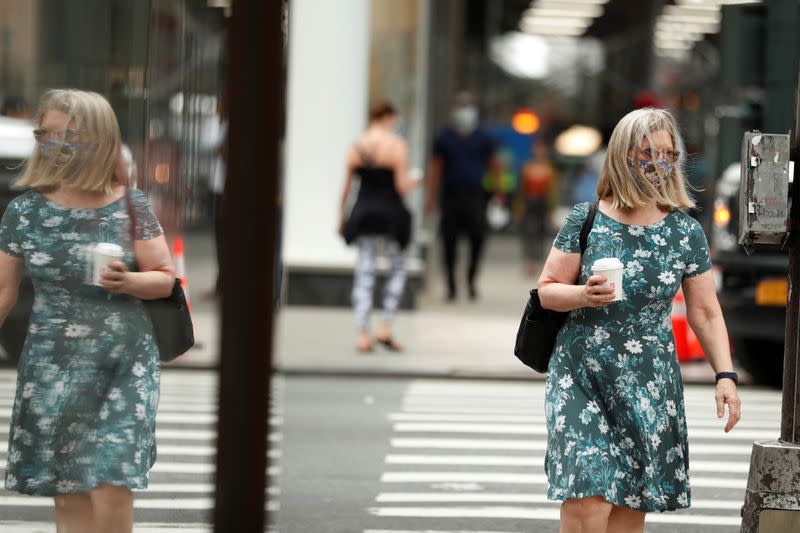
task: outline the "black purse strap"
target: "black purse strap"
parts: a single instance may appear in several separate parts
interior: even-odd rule
[[[599,202],[592,202],[589,206],[587,216],[581,228],[579,239],[581,256],[585,251],[588,244],[588,236],[593,226],[598,207]]]

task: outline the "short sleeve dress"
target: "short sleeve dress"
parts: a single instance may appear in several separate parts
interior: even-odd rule
[[[583,285],[591,274],[590,268],[595,259],[617,257],[625,264],[623,286],[626,299],[598,308],[582,308],[571,311],[558,335],[549,367],[545,397],[548,443],[545,465],[549,483],[548,498],[556,500],[599,496],[616,505],[641,511],[665,511],[689,507],[691,496],[688,475],[688,447],[682,383],[671,324],[671,305],[683,279],[701,274],[711,267],[706,238],[699,224],[683,212],[674,210],[660,222],[647,226],[622,224],[598,210],[582,259],[578,283]],[[590,204],[576,204],[555,240],[554,246],[565,253],[580,253],[579,234]]]
[[[152,334],[152,325],[139,299],[126,295],[113,295],[98,286],[87,284],[87,250],[99,241],[122,245],[129,270],[135,266],[125,197],[99,209],[68,208],[52,202],[37,191],[27,191],[10,202],[0,223],[0,251],[22,259],[34,285],[34,305],[18,369],[17,389],[12,413],[5,483],[7,489],[33,495],[48,496],[84,492],[104,483],[138,489],[147,486],[149,470],[155,461],[155,417],[159,396],[159,353]],[[136,216],[135,238],[152,239],[163,233],[143,192],[130,190],[130,197]]]

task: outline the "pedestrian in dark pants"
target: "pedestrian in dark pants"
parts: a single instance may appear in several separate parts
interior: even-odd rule
[[[485,129],[479,126],[477,109],[469,95],[464,94],[459,96],[452,115],[452,125],[441,130],[435,140],[427,190],[427,211],[432,214],[438,207],[441,211],[440,227],[447,278],[448,291],[447,298],[449,302],[455,300],[457,293],[456,274],[456,248],[459,237],[466,236],[470,244],[470,257],[467,275],[467,285],[470,299],[477,299],[476,277],[486,236],[486,208],[489,197],[481,184],[487,170],[491,172],[496,184],[495,190],[499,192],[500,165],[495,156],[497,145]]]

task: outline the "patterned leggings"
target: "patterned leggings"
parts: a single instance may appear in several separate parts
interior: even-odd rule
[[[374,236],[362,236],[357,239],[358,255],[354,276],[354,282],[352,294],[352,301],[359,331],[369,331],[369,316],[372,308],[378,246],[378,242],[384,239]],[[405,257],[398,243],[393,240],[386,239],[384,249],[390,262],[389,277],[384,287],[383,294],[383,321],[387,324],[391,324],[399,306],[406,280]]]

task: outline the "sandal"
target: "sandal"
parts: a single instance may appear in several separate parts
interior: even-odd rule
[[[399,352],[403,350],[402,346],[398,343],[390,336],[385,338],[376,337],[377,342],[384,346],[388,350],[396,352]]]

